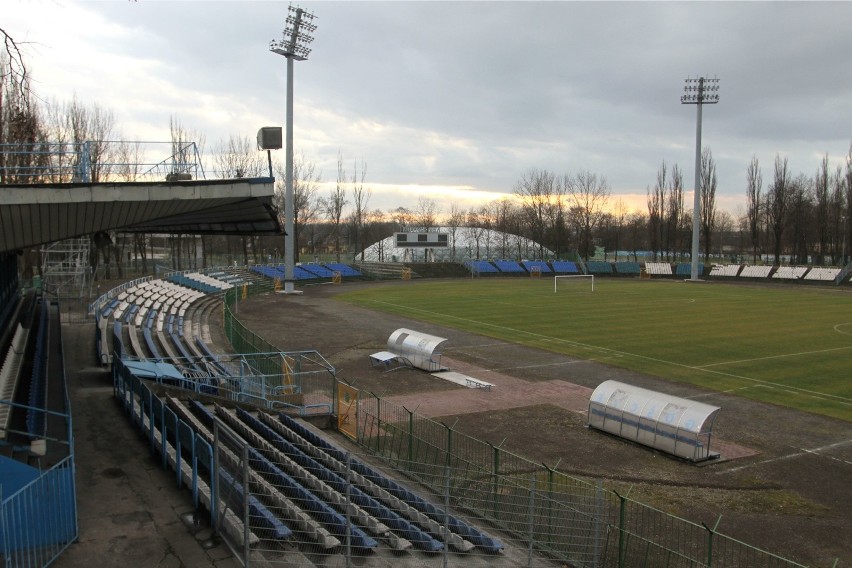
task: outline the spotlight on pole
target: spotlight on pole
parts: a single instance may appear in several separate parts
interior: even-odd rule
[[[313,23],[314,15],[290,4],[281,41],[271,40],[269,48],[271,52],[284,56],[287,60],[286,134],[285,147],[286,172],[285,177],[285,270],[284,293],[289,294],[297,293],[294,289],[294,265],[295,251],[293,165],[293,64],[294,60],[302,61],[307,59],[311,51],[308,46],[313,40],[312,33],[317,29]]]
[[[715,104],[719,102],[719,78],[712,78],[698,77],[694,79],[688,77],[685,82],[684,93],[681,98],[681,104],[695,104],[697,108],[694,197],[692,242],[691,255],[691,273],[690,280],[698,281],[699,234],[700,224],[701,190],[701,160],[702,146],[701,142],[702,128],[702,105],[707,104]]]

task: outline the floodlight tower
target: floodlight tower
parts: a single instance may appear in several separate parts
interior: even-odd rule
[[[287,63],[286,131],[285,150],[286,171],[285,176],[285,272],[284,293],[294,294],[294,255],[295,248],[293,166],[293,66],[294,60],[307,60],[311,50],[308,46],[313,40],[312,34],[317,28],[312,22],[315,16],[297,7],[289,5],[282,41],[271,40],[269,49],[274,53],[285,56]]]
[[[702,146],[701,142],[702,130],[702,105],[707,104],[716,104],[719,100],[719,78],[711,78],[699,77],[695,79],[687,78],[685,83],[684,92],[681,98],[681,104],[696,104],[697,110],[694,198],[691,261],[691,273],[690,280],[698,281],[699,234],[700,226],[701,189],[701,160]]]

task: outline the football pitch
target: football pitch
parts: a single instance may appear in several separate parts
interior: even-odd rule
[[[852,293],[835,287],[780,285],[758,285],[596,278],[593,292],[589,279],[560,279],[555,293],[553,277],[416,281],[401,285],[372,287],[343,294],[337,297],[361,306],[597,362],[832,417],[852,422]]]

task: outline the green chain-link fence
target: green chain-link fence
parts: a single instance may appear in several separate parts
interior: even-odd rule
[[[644,566],[658,568],[745,567],[794,568],[801,565],[756,548],[716,532],[715,528],[690,522],[603,488],[601,483],[576,478],[456,431],[450,426],[418,415],[410,410],[375,396],[366,398],[362,392],[358,410],[358,442],[391,465],[436,491],[443,490],[432,483],[448,468],[454,473],[449,485],[454,502],[479,514],[510,533],[519,536],[534,535],[535,549],[582,567],[621,567]]]

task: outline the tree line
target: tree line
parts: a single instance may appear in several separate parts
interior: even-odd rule
[[[466,210],[451,201],[444,209],[429,197],[421,197],[415,207],[371,208],[372,190],[367,182],[366,160],[349,162],[339,153],[334,183],[325,183],[317,165],[300,154],[294,160],[294,234],[297,262],[301,255],[350,260],[364,259],[364,249],[398,231],[434,230],[441,225],[454,238],[463,231],[477,243],[474,256],[527,256],[588,259],[602,251],[606,257],[621,250],[637,259],[641,253],[650,253],[654,259],[681,259],[689,257],[693,209],[685,206],[683,173],[677,164],[660,163],[653,183],[646,186],[646,210],[631,210],[621,198],[615,197],[605,176],[584,170],[562,174],[532,167],[522,172],[507,196]],[[760,162],[753,156],[743,179],[747,210],[737,215],[716,208],[716,166],[710,147],[702,150],[700,180],[701,215],[699,225],[704,260],[751,256],[752,262],[768,257],[775,263],[847,264],[852,245],[852,145],[843,165],[830,172],[828,155],[823,157],[812,176],[791,173],[786,159],[777,155],[765,189]],[[138,143],[123,141],[112,111],[98,104],[85,104],[74,97],[69,101],[44,100],[34,97],[21,48],[0,28],[6,47],[0,56],[0,185],[75,181],[79,175],[82,143],[88,146],[88,173],[90,181],[137,181],[140,175],[141,149]],[[200,268],[226,260],[240,263],[263,262],[283,256],[282,237],[112,234],[93,237],[92,264],[102,264],[108,278],[111,265],[120,272],[128,257],[147,272],[157,249],[165,249],[171,269]],[[251,137],[233,135],[215,142],[208,151],[203,132],[186,128],[176,116],[169,117],[170,144],[175,163],[201,162],[219,178],[267,176],[268,164]],[[523,237],[537,243],[537,251],[515,249],[506,242],[479,246],[479,234],[488,230]],[[274,201],[284,224],[284,164],[277,159],[272,164],[276,180]]]

